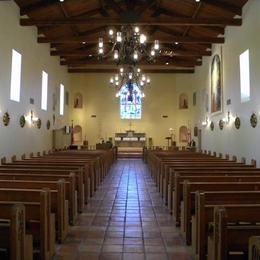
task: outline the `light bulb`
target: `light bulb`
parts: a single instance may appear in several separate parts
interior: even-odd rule
[[[99,38],[99,45],[98,43],[99,48],[103,48],[103,38]]]
[[[112,84],[114,83],[114,79],[112,77],[110,80],[111,85]]]
[[[159,50],[159,42],[160,41],[156,40],[154,42],[154,48],[155,50]]]
[[[134,51],[133,57],[135,61],[136,60],[138,59],[138,55],[137,51]]]
[[[155,52],[153,48],[151,51],[151,56],[155,56]]]
[[[135,33],[139,33],[140,32],[140,28],[136,26],[134,29]]]
[[[149,84],[151,82],[149,77],[147,77],[147,83]]]
[[[140,85],[143,86],[144,84],[143,80],[142,82],[141,80]]]
[[[117,32],[117,39],[116,37],[117,41],[118,42],[122,42],[122,33],[121,32]]]
[[[146,79],[145,75],[142,75],[142,81],[145,81]]]
[[[119,79],[119,77],[117,73],[115,76],[115,81],[118,81]]]
[[[131,74],[133,73],[129,73],[129,79],[131,80],[133,75]]]
[[[100,53],[98,54],[103,54],[104,52],[103,48],[100,48],[98,52]]]
[[[141,34],[140,37],[140,43],[143,44],[146,42],[147,37],[143,34]]]
[[[124,69],[122,68],[120,68],[120,72],[123,73]]]
[[[114,53],[114,58],[116,61],[119,57],[119,55],[118,50],[115,50]]]
[[[140,73],[141,71],[140,67],[139,69],[138,67],[137,72]]]
[[[109,36],[113,36],[114,32],[111,28],[109,31]]]
[[[120,85],[119,84],[118,80],[116,83],[116,86]]]

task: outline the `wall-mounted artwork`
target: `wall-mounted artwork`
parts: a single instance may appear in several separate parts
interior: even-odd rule
[[[211,66],[211,113],[217,113],[222,111],[222,75],[221,64],[221,60],[219,55],[215,55],[213,58]]]
[[[75,127],[74,125],[73,132],[73,139],[75,143],[80,142],[82,142],[82,127],[80,125],[76,125]]]
[[[76,93],[74,97],[74,108],[79,109],[81,109],[83,106],[83,97],[81,93]]]
[[[181,126],[179,130],[179,141],[182,143],[188,143],[188,128],[185,126]]]
[[[188,97],[186,93],[182,93],[179,98],[179,109],[188,109]]]

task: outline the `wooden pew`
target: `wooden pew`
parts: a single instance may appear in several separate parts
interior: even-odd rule
[[[195,215],[192,222],[193,228],[192,232],[193,232],[192,238],[193,238],[192,244],[198,259],[206,259],[207,243],[207,228],[209,225],[209,223],[213,221],[214,213],[214,207],[220,205],[220,206],[229,205],[233,205],[254,204],[258,204],[259,201],[260,191],[209,191],[205,192],[196,192],[196,204]]]
[[[0,188],[22,189],[31,190],[47,188],[51,190],[51,212],[55,214],[57,233],[57,241],[60,243],[65,240],[68,233],[68,204],[65,200],[65,181],[61,179],[55,182],[45,181],[35,181],[13,180],[11,181],[7,180],[0,180]]]
[[[178,182],[176,182],[176,178],[179,176],[183,177],[187,176],[212,176],[212,177],[232,175],[242,175],[246,174],[256,176],[260,174],[260,169],[251,168],[231,167],[219,167],[221,168],[215,167],[206,167],[204,168],[192,168],[183,170],[183,171],[179,169],[179,170],[173,173],[170,179],[168,191],[169,203],[171,203],[170,208],[173,212],[177,221],[176,224],[179,225],[180,214],[179,216],[180,211],[176,208],[180,206],[179,205],[178,203],[174,203],[176,199],[178,201],[180,200],[179,196],[182,191],[182,189],[179,193],[179,189],[175,194],[175,181],[178,185]],[[173,197],[176,195],[177,197]]]
[[[82,170],[77,167],[72,167],[71,170],[69,166],[68,168],[58,165],[59,166],[37,165],[21,165],[10,164],[6,165],[0,166],[0,174],[3,173],[9,173],[13,174],[15,172],[13,171],[21,173],[35,174],[53,176],[66,175],[70,176],[71,174],[75,174],[75,182],[77,194],[77,204],[78,212],[82,212],[84,206],[84,202],[86,202],[86,197],[87,199],[89,195],[87,189],[84,189],[84,185],[83,176]]]
[[[246,172],[241,170],[237,171],[224,171],[219,171],[216,173],[206,172],[202,175],[193,175],[192,176],[193,172],[189,172],[190,175],[185,175],[177,173],[175,175],[174,183],[173,187],[174,187],[173,191],[169,190],[168,198],[169,204],[168,202],[168,207],[171,213],[173,213],[176,219],[179,219],[180,205],[183,198],[183,185],[184,181],[195,182],[260,182],[260,170],[253,171],[253,175],[246,174]]]
[[[6,170],[0,170],[0,180],[22,180],[27,181],[46,182],[56,182],[62,178],[65,182],[65,197],[69,204],[69,220],[70,224],[74,225],[77,217],[77,210],[78,212],[77,203],[77,192],[75,184],[75,174],[71,173],[67,175],[49,175],[49,173],[43,174],[42,175],[40,171],[37,175],[37,172],[32,174],[33,173],[26,173],[26,171],[22,170],[22,171],[15,169],[16,170],[11,169],[11,172],[9,168],[6,172]]]
[[[25,208],[23,204],[14,202],[6,202],[0,201],[0,248],[8,251],[9,259],[14,260],[33,260],[32,241],[32,235],[25,235]]]
[[[12,189],[0,188],[0,201],[9,201],[20,202],[24,204],[26,212],[26,233],[33,235],[34,250],[35,252],[39,244],[39,253],[40,259],[49,260],[53,257],[55,249],[54,250],[55,242],[55,217],[51,212],[51,193],[48,189],[40,190]]]
[[[260,204],[256,204],[254,205],[234,205],[226,207],[216,207],[214,211],[214,236],[213,241],[214,241],[212,253],[213,253],[213,259],[211,256],[210,260],[214,259],[217,260],[223,260],[248,259],[248,243],[251,236],[260,236],[260,225],[256,224],[260,219]]]
[[[208,191],[212,192],[217,191],[255,191],[260,190],[260,182],[229,182],[225,183],[221,182],[191,182],[185,181],[183,189],[183,205],[181,211],[182,211],[181,216],[181,220],[182,232],[185,233],[186,241],[187,245],[191,244],[191,227],[192,215],[194,215],[195,209],[195,197],[196,191]]]

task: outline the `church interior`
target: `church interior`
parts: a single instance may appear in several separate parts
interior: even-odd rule
[[[0,240],[0,259],[23,260],[93,260],[165,260],[260,260],[260,150],[257,141],[260,136],[260,89],[258,85],[260,81],[260,0],[1,0],[0,5]]]

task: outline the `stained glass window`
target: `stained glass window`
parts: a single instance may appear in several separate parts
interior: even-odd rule
[[[125,84],[121,89],[119,93],[120,103],[120,115],[121,119],[141,119],[142,111],[142,93],[136,84]]]

